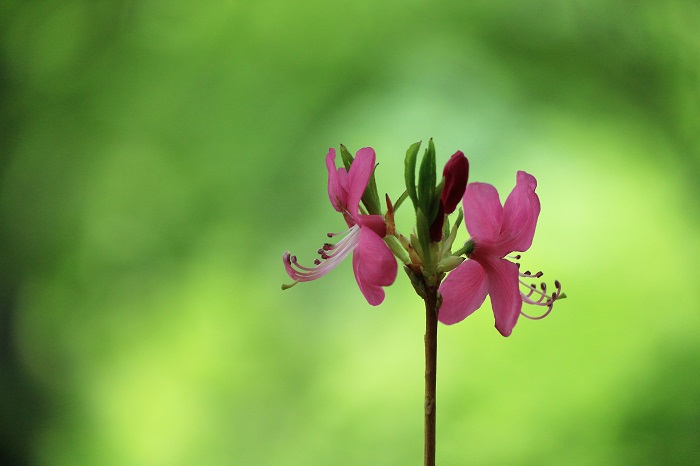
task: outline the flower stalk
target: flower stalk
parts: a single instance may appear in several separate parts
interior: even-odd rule
[[[426,330],[424,338],[425,352],[425,394],[424,417],[424,466],[435,466],[436,444],[436,389],[438,326],[439,298],[437,286],[428,286],[426,289],[425,306],[426,310]]]

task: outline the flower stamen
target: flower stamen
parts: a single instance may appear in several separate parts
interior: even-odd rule
[[[359,225],[355,225],[342,233],[328,233],[326,236],[331,237],[342,235],[346,235],[334,245],[329,243],[324,243],[322,247],[316,250],[320,257],[315,259],[313,267],[307,267],[299,264],[297,257],[287,252],[283,255],[283,260],[289,276],[294,279],[294,283],[290,285],[283,285],[284,290],[300,282],[314,280],[321,277],[329,272],[339,264],[346,256],[352,252],[359,242],[359,233],[360,229]]]
[[[546,311],[542,314],[538,316],[532,316],[526,313],[521,310],[521,315],[532,320],[539,320],[544,318],[552,311],[555,301],[567,297],[562,291],[561,283],[557,280],[554,281],[555,291],[550,294],[547,291],[547,284],[544,282],[539,283],[539,287],[534,283],[529,283],[524,280],[536,279],[543,276],[543,272],[539,271],[535,273],[528,271],[523,272],[519,272],[519,283],[527,291],[520,290],[521,298],[523,302],[532,305],[546,307]],[[511,257],[519,259],[520,255]],[[521,264],[517,263],[518,269]]]

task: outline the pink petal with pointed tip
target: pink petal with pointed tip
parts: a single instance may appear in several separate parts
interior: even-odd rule
[[[439,311],[438,318],[440,322],[449,325],[462,321],[482,305],[487,295],[487,281],[486,274],[483,268],[477,261],[467,260],[450,273],[440,286],[439,291],[442,297],[442,304]]]
[[[350,214],[354,216],[358,214],[360,201],[366,189],[372,174],[374,168],[376,157],[373,148],[363,148],[358,151],[348,173],[347,194],[347,202],[346,206]]]
[[[533,176],[523,171],[518,171],[516,185],[508,197],[504,206],[502,233],[503,248],[509,251],[527,251],[532,243],[540,210],[540,202],[535,190],[537,182]]]
[[[500,232],[503,216],[503,210],[496,188],[489,184],[476,182],[468,184],[463,200],[465,226],[466,226],[470,235],[475,238],[481,240],[490,241],[496,238]]]
[[[382,287],[391,285],[395,281],[397,273],[397,265],[396,260],[386,244],[375,232],[368,228],[361,228],[359,235],[359,242],[353,254],[353,268],[356,279],[362,293],[371,305],[379,305],[384,299],[385,294]]]
[[[505,337],[509,336],[519,317],[522,306],[522,301],[519,290],[519,278],[518,267],[513,263],[504,259],[493,259],[489,260],[481,261],[487,276],[489,294],[495,319],[495,327]]]

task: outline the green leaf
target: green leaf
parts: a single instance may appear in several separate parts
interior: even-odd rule
[[[434,198],[436,178],[436,171],[435,150],[434,145],[431,139],[423,157],[419,171],[418,192],[418,199],[419,205],[423,212],[429,225],[434,220],[438,209],[435,205]]]
[[[418,256],[421,262],[423,262],[423,256],[424,256],[423,252],[422,247],[418,238],[415,234],[411,234],[410,237],[410,245]]]
[[[362,197],[362,201],[365,206],[370,214],[382,215],[382,211],[380,206],[380,202],[375,178],[375,174],[376,166],[374,166],[372,173],[369,183]]]
[[[349,171],[352,163],[354,160],[354,158],[344,145],[341,144],[340,147],[341,158],[346,169],[346,171]]]
[[[406,191],[405,190],[394,204],[393,207],[395,213],[408,196],[408,192]]]
[[[422,209],[419,207],[416,212],[417,224],[417,232],[418,238],[423,254],[422,258],[424,263],[424,267],[429,268],[429,264],[431,263],[430,250],[430,244],[431,240],[430,235],[430,224],[424,214]]]
[[[410,264],[411,262],[408,252],[403,247],[399,241],[394,235],[389,235],[384,238],[385,243],[387,244],[394,255],[405,264]]]
[[[410,146],[406,153],[405,164],[405,174],[406,190],[412,201],[416,210],[418,207],[418,199],[416,190],[415,175],[415,170],[418,152],[422,141],[418,141]]]
[[[438,263],[436,271],[438,273],[442,273],[449,272],[453,270],[461,264],[465,259],[460,256],[447,256]]]
[[[450,234],[450,225],[449,218],[446,214],[445,217],[443,225],[442,237],[444,238],[448,238]]]
[[[441,255],[445,255],[449,253],[456,238],[458,231],[463,219],[463,211],[461,207],[458,211],[458,215],[449,233],[449,236],[443,233],[444,242],[441,251]],[[446,221],[446,225],[450,222]]]

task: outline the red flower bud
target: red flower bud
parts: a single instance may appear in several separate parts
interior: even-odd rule
[[[465,192],[468,179],[469,168],[469,164],[467,159],[461,151],[457,151],[446,164],[443,171],[443,175],[445,182],[441,197],[441,203],[444,209],[444,214],[450,215],[454,211],[461,200]]]
[[[442,238],[443,228],[445,215],[443,206],[442,201],[439,206],[438,212],[435,219],[430,227],[430,236],[432,241],[439,242]]]

